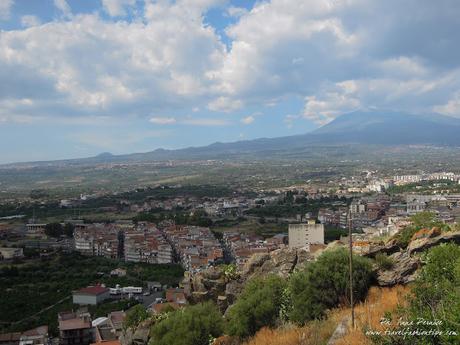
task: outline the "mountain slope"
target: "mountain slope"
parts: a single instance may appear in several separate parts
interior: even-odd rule
[[[356,112],[343,115],[326,125],[311,133],[323,142],[327,141],[341,143],[379,144],[386,145],[402,145],[425,144],[446,146],[456,146],[460,145],[460,136],[458,135],[460,128],[460,119],[439,115],[417,115],[388,111],[384,112],[374,111],[368,112]]]
[[[342,115],[324,126],[307,134],[274,138],[266,138],[228,143],[216,143],[203,147],[195,147],[176,150],[158,150],[143,154],[127,155],[139,159],[171,159],[194,158],[217,158],[223,155],[243,155],[247,154],[264,155],[280,151],[301,150],[319,146],[351,144],[366,145],[383,145],[387,146],[402,145],[418,145],[422,144],[438,146],[460,146],[460,119],[439,115],[416,115],[391,111],[367,111],[365,112],[355,112]]]

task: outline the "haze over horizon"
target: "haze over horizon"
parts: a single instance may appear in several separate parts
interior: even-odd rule
[[[337,1],[274,0],[270,1],[214,0],[141,1],[137,0],[44,0],[39,2],[23,0],[5,0],[0,3],[0,75],[2,79],[0,90],[0,163],[59,159],[93,156],[105,151],[117,154],[151,151],[157,148],[180,148],[264,137],[277,137],[306,133],[344,113],[360,109],[390,109],[412,113],[437,113],[460,118],[460,46],[457,34],[460,30],[460,3],[453,0],[438,1],[377,2],[362,0]]]

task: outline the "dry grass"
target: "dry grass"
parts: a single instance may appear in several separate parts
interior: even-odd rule
[[[371,345],[372,343],[369,339],[362,331],[367,328],[380,331],[385,328],[380,322],[386,312],[390,312],[396,309],[398,305],[404,306],[405,300],[405,296],[409,293],[410,288],[406,286],[396,286],[392,288],[384,288],[372,287],[369,292],[365,302],[358,304],[355,308],[355,330],[349,330],[347,335],[337,342],[337,345]],[[350,309],[348,308],[340,311],[338,315],[346,316],[350,314]]]
[[[282,328],[274,329],[276,330],[265,328],[261,329],[251,340],[243,345],[319,345],[327,343],[328,340],[332,334],[336,326],[334,320],[324,320],[322,321],[313,321],[302,327],[296,327],[291,325],[287,325]]]
[[[373,344],[363,332],[364,327],[372,328],[374,330],[382,330],[383,326],[379,322],[386,312],[393,311],[399,305],[404,305],[404,298],[410,290],[408,287],[401,286],[397,286],[392,288],[384,288],[372,287],[369,291],[366,301],[357,305],[355,311],[356,329],[350,330],[348,334],[338,341],[336,345],[369,345]],[[332,310],[327,319],[320,321],[314,321],[309,323],[303,327],[296,327],[289,325],[276,329],[263,328],[252,338],[243,345],[317,345],[326,344],[338,324],[351,313],[349,308],[342,308]]]

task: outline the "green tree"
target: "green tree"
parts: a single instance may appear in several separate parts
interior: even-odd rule
[[[303,324],[307,321],[322,317],[327,309],[343,304],[349,303],[349,259],[348,252],[344,249],[338,249],[333,251],[327,251],[320,256],[316,262],[309,263],[306,268],[295,273],[290,278],[289,287],[292,304],[292,308],[288,314],[290,319],[296,323]],[[372,279],[372,266],[370,260],[359,256],[353,256],[353,286],[355,302],[363,299],[366,295]]]
[[[231,308],[228,313],[228,325],[227,329],[229,334],[238,336],[242,338],[250,336],[254,334],[261,328],[266,326],[273,327],[280,316],[280,312],[282,301],[283,291],[286,285],[284,281],[278,276],[271,275],[265,278],[256,278],[248,282],[244,290],[236,302]]]
[[[203,304],[199,304],[168,313],[164,319],[156,323],[151,329],[151,336],[150,345],[208,345],[212,339],[222,335],[224,326],[222,316],[215,305],[211,301]]]
[[[126,317],[123,324],[124,329],[137,327],[142,321],[146,320],[149,316],[149,314],[143,305],[139,304],[128,310]]]

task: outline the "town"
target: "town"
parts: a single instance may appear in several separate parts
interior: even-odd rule
[[[361,176],[343,178],[336,182],[298,184],[270,190],[255,189],[230,191],[208,186],[203,189],[188,189],[182,185],[140,189],[120,195],[84,195],[75,199],[48,200],[47,196],[20,201],[22,209],[32,213],[28,216],[11,213],[3,216],[0,225],[0,264],[5,276],[15,266],[38,260],[45,263],[59,256],[73,256],[75,261],[96,258],[107,263],[106,271],[95,272],[85,285],[67,286],[61,299],[53,301],[53,305],[21,315],[21,319],[1,320],[3,333],[0,337],[0,345],[34,344],[89,345],[109,342],[118,345],[127,311],[139,305],[152,315],[181,308],[190,303],[192,277],[209,268],[224,265],[233,265],[241,270],[254,254],[275,252],[284,248],[301,248],[312,255],[325,249],[330,242],[349,243],[348,230],[352,231],[352,243],[355,254],[364,255],[411,224],[411,216],[421,213],[431,213],[441,223],[456,226],[460,218],[460,206],[459,175],[450,172],[384,177],[368,170]],[[166,282],[156,275],[132,279],[139,267],[163,267],[166,271],[175,265],[180,268],[175,277]],[[89,218],[69,218],[85,211],[85,203],[100,204],[95,216],[108,215],[104,222]],[[54,314],[52,324],[39,324],[47,318],[42,317],[50,307]],[[45,213],[56,207],[51,217]],[[226,296],[219,296],[222,302]]]

